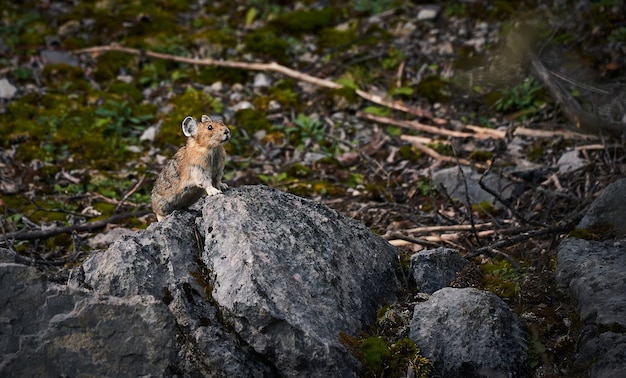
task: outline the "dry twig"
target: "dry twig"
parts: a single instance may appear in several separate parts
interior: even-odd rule
[[[480,137],[475,134],[451,130],[424,124],[414,121],[410,121],[400,120],[382,116],[378,116],[360,111],[355,115],[360,118],[380,123],[397,126],[413,130],[423,131],[431,134],[448,136],[453,137],[467,138],[474,137]]]
[[[12,232],[4,234],[5,243],[9,240],[30,240],[46,238],[65,233],[80,232],[89,231],[107,226],[108,224],[120,222],[122,220],[133,217],[140,217],[151,213],[153,210],[144,210],[137,212],[130,212],[117,214],[105,219],[93,222],[90,222],[68,226],[36,231],[22,231]]]

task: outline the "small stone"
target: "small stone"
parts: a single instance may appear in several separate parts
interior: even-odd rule
[[[438,8],[432,7],[422,7],[418,12],[417,17],[416,17],[418,21],[422,21],[433,20],[438,16],[439,10]]]
[[[44,50],[40,53],[42,61],[46,64],[65,64],[69,65],[76,68],[79,64],[78,60],[75,55],[64,51],[54,50]]]
[[[17,90],[16,87],[11,84],[6,78],[2,78],[1,80],[0,78],[0,98],[7,99],[8,99],[12,98],[15,94]]]
[[[144,150],[141,147],[133,145],[127,147],[127,150],[133,153],[140,153]]]
[[[240,110],[247,109],[254,109],[254,105],[248,101],[242,101],[229,108],[231,111],[236,112]]]
[[[447,42],[443,42],[439,47],[439,54],[442,55],[451,55],[454,53],[454,49],[452,45],[449,41],[445,41]]]
[[[254,78],[254,80],[253,87],[258,88],[267,87],[271,86],[271,82],[269,78],[266,74],[262,73],[257,73]]]
[[[278,101],[274,100],[270,100],[270,101],[268,104],[268,110],[271,111],[276,111],[281,109],[281,105]]]
[[[563,174],[575,171],[585,166],[587,162],[579,156],[579,151],[574,150],[565,153],[561,156],[557,162],[557,166],[559,167],[559,173]]]
[[[214,82],[209,88],[209,91],[212,93],[218,93],[222,91],[223,89],[223,83],[220,81],[216,81],[218,82]]]
[[[157,131],[157,127],[155,126],[151,126],[147,128],[146,128],[142,134],[139,139],[141,141],[154,141],[156,137]]]

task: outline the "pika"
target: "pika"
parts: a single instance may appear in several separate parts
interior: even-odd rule
[[[186,145],[180,148],[174,156],[167,163],[156,179],[151,196],[153,210],[159,222],[167,215],[178,209],[187,208],[198,200],[205,193],[209,196],[219,194],[228,187],[222,180],[226,155],[224,144],[228,142],[231,136],[229,128],[221,121],[212,121],[209,116],[203,114],[199,123],[191,115],[182,120],[182,131],[187,138]]]

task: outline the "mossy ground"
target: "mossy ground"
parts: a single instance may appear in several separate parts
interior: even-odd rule
[[[233,131],[225,177],[231,186],[265,183],[302,196],[313,197],[362,222],[380,234],[434,224],[468,224],[470,211],[479,222],[515,217],[482,203],[468,209],[461,208],[433,186],[428,173],[437,163],[423,151],[402,139],[403,135],[432,137],[428,147],[447,157],[463,158],[479,165],[508,154],[500,142],[482,141],[452,140],[424,133],[365,121],[355,116],[360,111],[374,115],[429,122],[364,100],[356,94],[361,89],[467,124],[520,126],[538,120],[562,120],[546,92],[528,77],[489,90],[475,86],[468,92],[458,88],[468,83],[467,76],[449,76],[449,72],[467,70],[489,63],[489,57],[459,39],[454,46],[455,57],[438,57],[435,49],[427,54],[419,49],[428,40],[463,21],[470,35],[478,24],[499,24],[502,41],[522,16],[532,15],[540,2],[438,2],[442,9],[436,20],[416,21],[418,3],[401,1],[331,1],[324,7],[306,0],[295,7],[285,2],[244,0],[231,2],[157,1],[40,2],[30,1],[0,3],[0,70],[18,91],[13,98],[1,100],[0,118],[0,178],[5,192],[0,193],[0,214],[4,233],[106,218],[117,212],[148,209],[152,184],[165,159],[184,143],[179,124],[186,115],[223,115]],[[558,340],[564,316],[557,295],[543,295],[541,290],[554,292],[550,282],[556,240],[540,239],[506,251],[523,267],[517,271],[506,262],[490,258],[473,262],[482,267],[483,287],[503,296],[519,313],[532,312],[547,320],[531,323],[536,365],[558,360],[569,344]],[[607,79],[620,74],[611,63],[620,49],[598,51],[603,39],[619,44],[624,39],[623,4],[601,0],[583,10],[584,22],[558,29],[552,40],[581,53],[593,46],[596,53],[584,56]],[[268,72],[270,87],[252,87],[253,72],[229,68],[198,66],[111,51],[74,55],[71,50],[109,43],[176,55],[252,62],[275,61],[305,73],[339,82],[344,88],[331,90],[307,86],[295,79]],[[580,199],[531,191],[547,178],[541,176],[525,186],[516,206],[530,218],[549,224],[569,215]],[[87,248],[66,235],[35,242],[11,241],[8,246],[23,254],[63,262],[76,261]],[[573,142],[554,138],[529,140],[520,151],[533,164],[551,166],[563,149],[573,147]],[[587,183],[603,182],[622,173],[620,166],[607,168],[607,160],[620,159],[618,151],[608,158],[592,150],[588,155],[598,169],[585,171]],[[393,340],[367,342],[367,349],[393,355],[385,363],[394,362]],[[446,243],[465,252],[478,248],[476,238],[468,233],[464,238]],[[583,192],[590,186],[571,176],[562,176],[562,185],[571,185],[570,193]],[[154,218],[146,217],[126,221],[126,227],[143,228]],[[40,53],[51,49],[61,54],[59,61],[44,62]],[[606,234],[597,230],[578,230],[572,235],[602,238]],[[396,369],[371,370],[373,375],[395,376]],[[253,108],[232,110],[242,100],[251,103]],[[159,130],[154,139],[140,137],[149,130]],[[401,251],[401,256],[410,256],[413,246]],[[210,89],[218,81],[222,90]]]

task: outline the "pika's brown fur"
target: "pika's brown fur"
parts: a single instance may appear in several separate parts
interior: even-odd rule
[[[188,139],[185,146],[179,149],[173,158],[169,160],[157,178],[152,193],[152,206],[159,222],[174,210],[186,208],[193,204],[205,193],[210,196],[218,194],[223,190],[227,188],[227,184],[221,182],[223,175],[226,153],[223,145],[231,138],[230,129],[221,121],[212,121],[207,115],[203,115],[200,122],[189,116],[182,121],[183,132]]]

